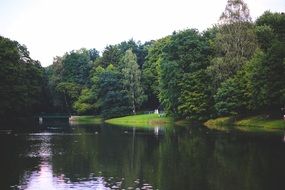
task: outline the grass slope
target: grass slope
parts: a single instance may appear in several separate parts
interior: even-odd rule
[[[167,117],[160,117],[160,115],[156,114],[144,114],[140,115],[136,115],[128,116],[117,118],[110,119],[105,121],[106,123],[114,125],[126,126],[135,127],[149,127],[162,126],[166,126],[171,123],[173,122],[171,118]]]
[[[100,124],[102,123],[102,119],[98,116],[72,116],[72,121],[70,122],[77,124]]]
[[[249,117],[241,119],[236,121],[231,117],[223,117],[215,119],[210,120],[204,123],[208,128],[224,131],[235,129],[242,131],[249,132],[283,132],[285,128],[285,121],[281,119],[277,120],[278,119],[270,119],[263,116],[252,116],[254,117]]]
[[[221,131],[227,131],[233,128],[233,119],[230,117],[219,117],[221,118],[211,119],[204,123],[205,126],[211,129],[215,129]]]

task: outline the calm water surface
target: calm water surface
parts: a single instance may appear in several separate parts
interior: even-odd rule
[[[149,189],[172,190],[264,190],[285,189],[285,145],[281,135],[254,135],[219,133],[200,127],[191,127],[185,128],[179,127],[151,129],[147,130],[107,126],[94,126],[72,126],[61,129],[52,129],[34,130],[29,132],[5,131],[0,132],[0,190],[12,189],[47,190],[60,189],[90,189],[94,190],[115,189]]]

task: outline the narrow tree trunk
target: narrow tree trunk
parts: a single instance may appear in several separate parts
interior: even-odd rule
[[[66,93],[64,93],[64,97],[67,110],[68,114],[70,115],[69,107],[67,102]]]
[[[134,116],[136,113],[135,101],[135,97],[134,90],[133,88],[132,99],[133,99],[132,104]]]

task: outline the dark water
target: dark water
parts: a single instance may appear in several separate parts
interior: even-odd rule
[[[274,136],[235,134],[225,134],[207,130],[201,127],[175,128],[144,130],[106,126],[75,126],[65,129],[39,130],[27,132],[0,132],[0,158],[0,189],[28,189],[32,190],[75,189],[149,189],[172,190],[264,190],[285,189],[285,146],[282,136],[274,135]]]

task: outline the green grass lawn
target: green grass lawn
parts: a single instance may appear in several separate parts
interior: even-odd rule
[[[135,127],[149,127],[162,126],[166,126],[172,123],[173,121],[171,118],[163,116],[161,118],[159,114],[143,114],[141,115],[136,115],[128,116],[117,118],[110,119],[105,121],[106,123],[114,125],[126,126]]]
[[[76,124],[100,124],[102,123],[102,119],[98,116],[71,116],[73,117],[71,122],[75,123]]]
[[[285,121],[281,119],[279,120],[274,119],[270,119],[260,116],[253,116],[255,117],[251,117],[240,120],[234,123],[236,124],[240,130],[247,131],[254,131],[252,132],[258,131],[256,132],[263,131],[273,132],[278,131],[284,131],[285,127]]]
[[[250,132],[284,132],[285,128],[285,121],[281,119],[271,119],[261,116],[252,116],[254,117],[249,117],[245,118],[235,121],[230,117],[223,117],[215,119],[210,120],[204,123],[207,127],[212,129],[223,130],[223,131],[227,130],[236,129],[241,131]]]
[[[204,123],[205,126],[211,129],[215,129],[221,131],[227,131],[233,128],[233,119],[230,117],[218,117],[220,118],[212,119],[211,119]]]

